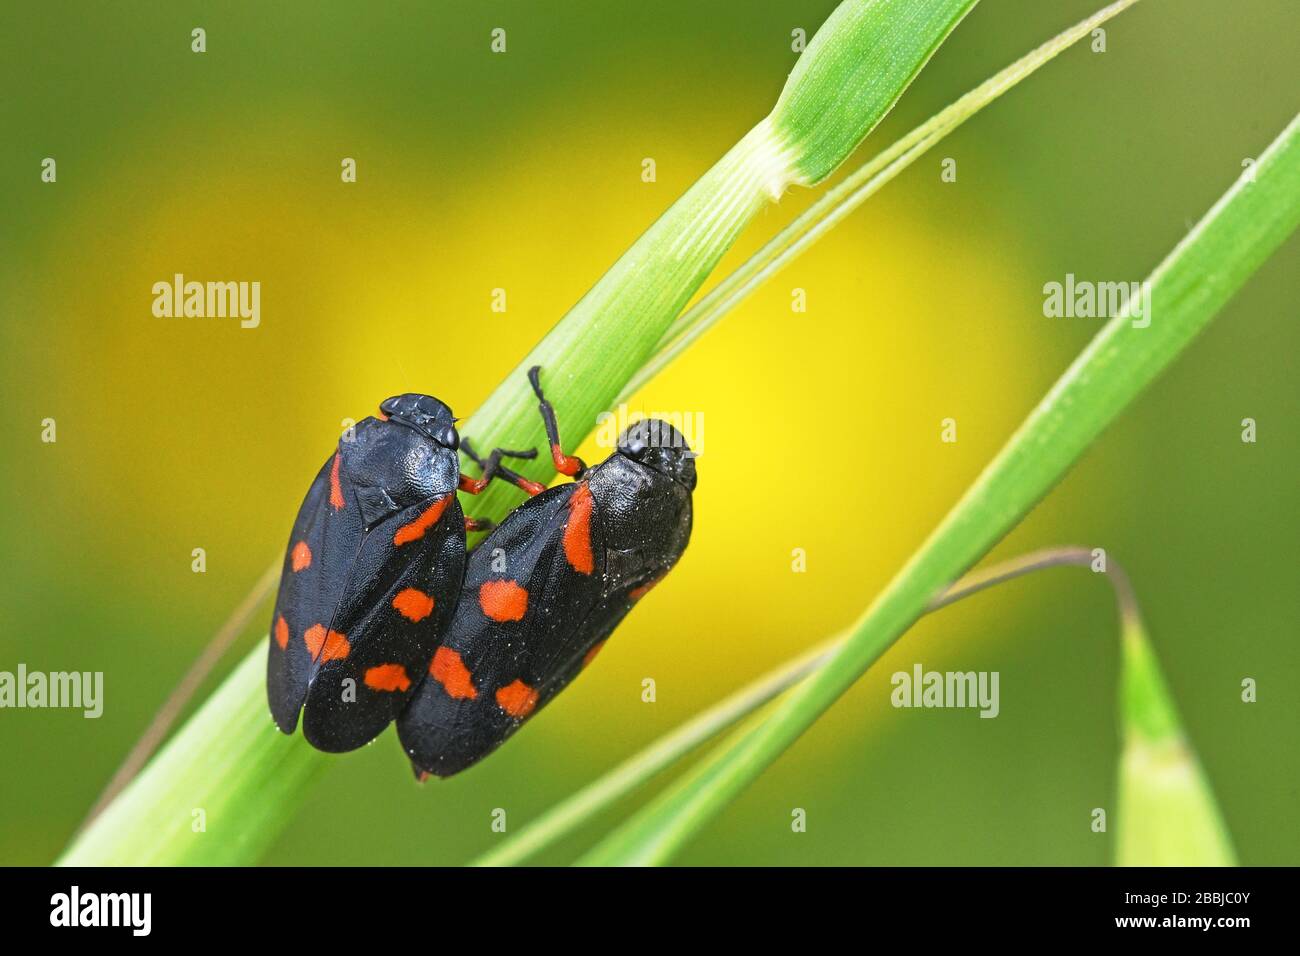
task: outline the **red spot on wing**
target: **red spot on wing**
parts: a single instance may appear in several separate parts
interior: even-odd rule
[[[528,591],[513,580],[492,580],[484,583],[479,590],[479,603],[484,614],[489,618],[499,622],[518,621],[525,615],[528,603]]]
[[[414,588],[406,588],[396,594],[392,602],[392,606],[407,619],[413,622],[418,622],[428,617],[433,611],[435,604],[434,597]]]
[[[472,680],[472,675],[458,652],[446,646],[440,646],[436,651],[428,671],[432,678],[441,684],[449,696],[455,699],[477,699],[477,691]]]
[[[582,668],[589,666],[604,646],[605,641],[601,641],[591,647],[584,656],[582,662]]]
[[[289,637],[289,628],[286,620],[283,615],[279,615],[275,621],[274,630],[274,638],[276,642],[282,650],[287,649]]]
[[[380,409],[376,414],[376,417],[381,421],[389,421],[389,416]]]
[[[305,541],[299,541],[293,547],[291,553],[291,567],[294,572],[299,572],[309,567],[312,562],[312,553],[310,548]]]
[[[495,696],[497,703],[507,714],[516,719],[522,719],[528,716],[536,706],[539,696],[537,691],[526,684],[521,680],[517,679],[511,683],[497,690]]]
[[[367,669],[363,678],[365,684],[372,689],[378,691],[392,692],[396,691],[405,692],[410,686],[411,682],[404,667],[397,663],[381,664]]]
[[[566,558],[571,567],[580,573],[590,575],[594,569],[594,558],[592,548],[590,524],[593,502],[590,490],[586,483],[580,483],[569,502],[569,517],[563,533],[563,547]]]
[[[350,652],[350,643],[344,634],[331,630],[327,630],[322,624],[315,624],[304,633],[304,641],[314,660],[318,660],[322,664],[332,660],[345,659]]]
[[[398,528],[394,535],[393,542],[395,546],[400,546],[411,541],[418,540],[441,519],[443,513],[453,498],[450,494],[437,499],[422,513],[413,521]]]
[[[340,480],[340,455],[337,451],[333,461],[330,474],[330,504],[336,511],[341,510],[345,505],[345,500],[342,491]]]

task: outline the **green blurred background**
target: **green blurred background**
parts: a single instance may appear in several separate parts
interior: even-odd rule
[[[297,504],[341,426],[397,391],[432,391],[465,415],[654,218],[771,107],[792,64],[791,30],[814,32],[834,0],[649,3],[10,3],[1,14],[0,390],[8,431],[0,478],[7,513],[0,531],[0,670],[104,670],[107,708],[99,721],[58,710],[0,710],[0,862],[52,861],[166,694],[284,543]],[[704,413],[695,540],[675,575],[634,613],[588,675],[490,760],[451,781],[416,786],[392,734],[331,764],[267,863],[458,863],[491,846],[490,811],[504,806],[512,829],[713,700],[851,621],[929,531],[1101,323],[1042,316],[1045,281],[1142,279],[1296,111],[1298,8],[1291,0],[1147,0],[1109,26],[1105,54],[1077,47],[950,138],[738,310],[631,404]],[[1297,539],[1297,244],[1293,237],[1191,349],[1000,548],[1002,558],[1052,543],[1103,546],[1131,571],[1163,666],[1245,864],[1300,863]],[[1090,832],[1090,809],[1113,806],[1116,771],[1116,628],[1109,589],[1082,570],[1059,570],[999,588],[923,622],[680,858],[689,863],[1106,864],[1114,836]],[[1101,0],[985,0],[956,31],[860,154],[876,151],[984,78],[1098,6]],[[891,709],[889,675],[917,662],[932,670],[999,670],[1002,715]],[[189,278],[262,282],[262,323],[153,318],[151,285],[180,271]],[[814,195],[799,189],[758,219],[722,268],[734,266]],[[262,638],[267,609],[240,642],[239,654]],[[489,30],[507,29],[508,53],[489,53]],[[340,183],[341,158],[357,158],[358,183]],[[1258,703],[1240,702],[1241,678],[1258,680]],[[944,417],[958,419],[958,443],[939,442]],[[940,182],[941,158],[957,159],[958,182]],[[1258,443],[1241,443],[1242,418],[1258,420]],[[57,184],[39,181],[45,156],[58,160]],[[493,288],[507,289],[508,313],[489,311]],[[207,53],[189,51],[193,27],[207,29]],[[57,444],[39,441],[43,418],[57,419]],[[191,573],[192,548],[207,549],[208,572]],[[642,678],[657,679],[658,702],[641,703]],[[807,833],[791,833],[791,808],[807,810]],[[791,573],[791,549],[806,549],[807,573]],[[657,183],[641,182],[642,158],[656,159]],[[790,311],[794,287],[807,290],[807,313]]]

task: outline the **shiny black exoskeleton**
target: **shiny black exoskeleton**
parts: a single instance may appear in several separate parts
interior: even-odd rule
[[[506,740],[521,724],[558,694],[584,667],[635,603],[674,566],[688,543],[692,525],[692,493],[696,483],[695,457],[681,434],[665,421],[641,420],[627,429],[611,457],[589,470],[579,459],[562,453],[554,412],[541,391],[538,368],[530,371],[558,471],[577,480],[545,491],[518,507],[470,553],[459,601],[422,684],[397,721],[400,740],[418,775],[449,776],[477,762]]]
[[[423,676],[448,621],[464,579],[467,523],[455,495],[458,489],[478,494],[492,477],[502,453],[528,458],[528,453],[494,452],[480,480],[461,476],[457,450],[460,441],[450,408],[432,396],[410,393],[385,400],[377,417],[366,417],[340,439],[336,452],[323,464],[298,513],[286,554],[271,630],[267,675],[268,700],[274,721],[283,732],[293,734],[302,711],[304,736],[316,748],[332,752],[351,750],[371,740],[397,715]]]

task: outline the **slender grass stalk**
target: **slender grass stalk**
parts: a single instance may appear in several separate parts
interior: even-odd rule
[[[944,39],[974,5],[977,0],[846,0],[835,9],[804,50],[774,109],[639,238],[625,254],[521,362],[483,404],[464,431],[479,447],[545,447],[545,439],[524,374],[529,367],[540,364],[546,372],[557,413],[573,440],[588,433],[657,348],[664,335],[743,228],[764,207],[793,185],[815,185],[842,163],[881,120]],[[474,511],[497,519],[517,503],[517,491],[499,483],[477,499]],[[553,476],[545,458],[519,464],[518,471],[540,481]]]
[[[480,866],[507,866],[522,862],[566,836],[713,737],[759,709],[824,664],[848,637],[846,632],[825,641],[771,671],[698,714],[580,790],[555,805],[473,862]],[[1036,551],[967,575],[927,607],[927,614],[999,584],[1030,573],[1061,566],[1089,566],[1093,559],[1091,550],[1072,546]],[[1114,592],[1122,623],[1136,616],[1136,603],[1126,573],[1112,560],[1106,576]]]
[[[139,772],[156,750],[185,706],[231,646],[248,628],[253,617],[272,594],[282,569],[282,562],[278,560],[271,565],[223,624],[171,693],[119,767],[82,823],[82,828],[87,827]]]
[[[934,594],[965,571],[1024,517],[1070,468],[1097,437],[1186,346],[1300,222],[1300,117],[1296,117],[1264,152],[1253,169],[1245,171],[1151,275],[1148,320],[1138,321],[1131,303],[1111,320],[1071,365],[972,486],[864,614],[833,658],[754,724],[717,749],[683,779],[619,827],[579,862],[591,864],[651,864],[665,861],[806,730],[919,617]]]
[[[870,197],[965,121],[1102,24],[1134,5],[1139,0],[1118,0],[1031,51],[892,144],[832,188],[674,321],[664,336],[655,355],[634,376],[614,404],[626,400],[672,362],[681,353],[750,294],[838,224]]]
[[[624,388],[614,404],[624,401],[759,285],[809,245],[956,126],[1095,27],[1139,0],[1120,0],[1033,51],[886,150],[831,191],[686,312],[677,318],[661,338],[660,349]],[[93,819],[139,770],[160,743],[180,709],[215,665],[229,643],[225,627],[188,673],[119,768],[85,822]],[[261,582],[240,605],[258,604],[275,582]],[[276,558],[268,574],[277,575],[281,565]]]
[[[240,865],[255,861],[294,814],[310,782],[325,765],[325,756],[297,738],[284,736],[272,725],[265,701],[265,643],[254,650],[135,779],[80,835],[58,863],[62,865]]]
[[[751,714],[805,677],[826,660],[847,636],[847,631],[817,646],[766,674],[698,714],[583,788],[548,809],[538,818],[471,863],[476,866],[512,866],[520,863],[580,828],[597,814],[632,792],[652,777],[686,756],[710,739]]]
[[[652,225],[494,391],[461,430],[481,448],[544,446],[544,436],[524,373],[534,363],[546,369],[548,391],[572,441],[585,436],[657,345],[671,324],[745,226],[763,206],[792,185],[814,185],[841,163],[884,115],[976,0],[843,0],[804,51],[774,109]],[[59,859],[66,864],[251,862],[296,805],[311,772],[324,758],[300,739],[276,733],[265,710],[261,647],[247,657],[216,693]],[[499,520],[518,502],[518,492],[499,482],[473,502],[473,514]],[[187,838],[191,809],[209,807],[206,833]],[[550,477],[545,461],[519,462],[519,470],[533,478]],[[264,806],[270,792],[278,799],[274,813]],[[219,761],[213,758],[213,739],[220,739]]]
[[[741,266],[674,321],[661,340],[659,351],[639,370],[617,399],[619,403],[634,393],[760,285],[837,224],[885,184],[971,116],[1106,21],[1122,12],[1139,0],[1118,0],[1038,47],[881,152],[821,198]],[[256,608],[271,590],[281,565],[277,558],[264,578],[250,593],[176,689],[119,768],[83,824],[83,828],[133,778],[158,746],[186,701],[207,676],[231,642],[247,626],[248,608]]]
[[[1230,838],[1204,774],[1182,734],[1178,718],[1144,631],[1139,606],[1127,573],[1111,558],[1105,573],[1115,595],[1123,651],[1121,667],[1121,720],[1126,742],[1119,766],[1121,779],[1116,860],[1121,865],[1233,865],[1234,859]],[[843,633],[820,644],[729,695],[547,811],[473,863],[480,866],[517,865],[564,838],[656,775],[741,719],[750,716],[826,662],[847,637]],[[969,574],[929,605],[927,614],[1014,578],[1058,566],[1091,567],[1095,559],[1091,548],[1063,547],[1040,550]]]

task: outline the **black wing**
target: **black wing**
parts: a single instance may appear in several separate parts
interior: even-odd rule
[[[603,598],[606,552],[599,516],[585,482],[554,487],[518,508],[471,553],[456,614],[433,658],[428,675],[398,721],[399,737],[417,770],[448,777],[487,755],[556,694],[580,667],[587,653],[606,637],[627,610]]]
[[[343,442],[313,482],[297,518],[287,553],[272,628],[268,667],[268,699],[278,727],[292,734],[302,709],[304,736],[320,750],[345,751],[362,745],[379,733],[404,705],[425,672],[439,635],[447,625],[463,575],[465,551],[462,513],[453,491],[412,499],[417,492],[400,468],[421,456],[393,453],[421,440],[410,430],[368,419],[357,427],[358,442]]]

